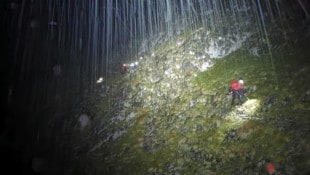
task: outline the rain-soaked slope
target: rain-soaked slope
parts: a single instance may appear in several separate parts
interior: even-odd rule
[[[299,160],[306,159],[307,155],[301,157],[299,153],[306,153],[308,140],[302,140],[308,132],[308,119],[309,91],[308,82],[309,65],[306,61],[309,54],[306,45],[307,41],[294,43],[286,42],[272,44],[272,53],[265,50],[253,53],[254,48],[259,48],[254,34],[244,42],[243,47],[222,59],[215,60],[210,58],[206,51],[218,52],[220,47],[227,50],[234,45],[235,38],[225,38],[226,42],[220,42],[219,48],[210,49],[209,40],[222,37],[215,34],[210,35],[208,30],[201,28],[181,35],[177,38],[144,55],[139,61],[138,69],[126,74],[119,74],[109,78],[105,78],[103,83],[97,85],[97,92],[85,103],[80,115],[65,123],[75,124],[71,131],[62,137],[66,138],[63,144],[67,155],[63,161],[67,163],[69,174],[83,174],[83,172],[92,172],[96,174],[167,174],[179,173],[184,174],[230,174],[243,172],[248,174],[259,173],[265,171],[266,161],[270,160],[276,164],[279,171],[291,174],[301,167],[306,171],[307,162],[298,164]],[[231,97],[228,93],[228,86],[231,79],[243,76],[248,93],[242,106],[230,106]]]
[[[308,58],[310,54],[307,47],[308,39],[299,42],[272,48],[272,53],[267,52],[259,55],[252,54],[247,47],[242,48],[231,54],[224,59],[214,60],[214,66],[207,71],[199,73],[192,64],[194,62],[178,61],[189,57],[182,48],[177,46],[178,42],[172,42],[145,56],[138,69],[134,73],[122,75],[113,81],[112,87],[113,91],[107,94],[101,92],[102,98],[97,99],[97,111],[89,128],[76,138],[83,138],[83,142],[73,143],[76,147],[78,158],[73,169],[76,174],[82,171],[92,172],[96,174],[262,174],[266,172],[267,161],[274,163],[278,172],[282,174],[307,174],[309,170],[309,119],[309,107],[310,99],[309,78],[310,68]],[[239,106],[230,106],[231,97],[227,93],[230,80],[239,77],[243,77],[247,90],[246,102]],[[193,40],[184,42],[186,46]]]

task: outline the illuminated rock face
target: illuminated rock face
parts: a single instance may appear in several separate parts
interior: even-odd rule
[[[208,31],[200,29],[188,38],[178,37],[173,44],[168,44],[159,49],[145,55],[139,60],[139,65],[135,71],[127,74],[123,74],[110,85],[110,93],[105,93],[99,107],[99,114],[96,122],[91,122],[94,126],[89,134],[94,141],[90,139],[87,149],[89,154],[105,155],[104,163],[116,165],[115,169],[105,169],[109,172],[131,169],[133,165],[127,162],[138,163],[142,160],[149,163],[147,170],[140,174],[161,174],[166,171],[172,174],[183,174],[180,172],[200,172],[196,174],[235,174],[261,174],[265,167],[265,159],[270,156],[293,168],[292,164],[282,157],[294,149],[293,143],[284,128],[290,130],[288,122],[282,119],[289,116],[283,111],[281,107],[299,109],[305,106],[301,104],[295,105],[291,102],[299,98],[295,96],[288,96],[285,87],[293,88],[293,83],[289,83],[280,91],[276,89],[272,70],[267,68],[264,62],[269,62],[270,58],[260,55],[258,50],[242,47],[234,53],[229,54],[228,50],[233,50],[232,43],[227,42],[215,44],[224,49],[213,55],[223,55],[228,54],[230,56],[215,60],[205,50],[213,45],[204,43],[202,37],[207,35]],[[242,105],[230,107],[231,96],[227,93],[230,79],[240,74],[244,75],[245,86],[250,97],[245,97]],[[308,104],[309,90],[305,90],[301,99]],[[303,68],[299,70],[300,74],[296,73],[296,77],[301,74],[305,76],[309,69]],[[250,34],[247,43],[255,45]],[[301,143],[300,149],[305,151],[305,146]],[[195,164],[194,168],[186,166],[189,164]],[[282,78],[280,82],[287,81],[286,77]],[[282,73],[286,75],[287,71],[284,69]],[[223,166],[230,167],[222,170]]]
[[[260,101],[256,99],[248,99],[250,100],[246,100],[242,105],[238,106],[235,107],[234,110],[229,113],[225,118],[226,119],[232,122],[239,122],[245,120],[251,119],[255,119],[257,118],[253,117],[260,108]]]
[[[201,105],[205,99],[201,95],[204,93],[202,89],[192,84],[192,80],[200,73],[212,68],[215,59],[221,58],[242,47],[242,45],[251,35],[249,31],[238,32],[234,35],[230,33],[221,34],[219,33],[215,34],[203,28],[199,28],[186,38],[181,35],[175,39],[175,43],[167,46],[143,56],[143,60],[139,60],[139,70],[131,76],[133,82],[130,86],[131,90],[129,96],[131,97],[135,95],[135,101],[143,107],[151,107],[155,110],[162,109],[163,106],[173,106],[177,100],[182,106],[179,110],[184,111],[196,105]],[[230,26],[230,31],[234,31],[235,26]],[[202,94],[194,97],[191,97],[190,94]]]
[[[147,171],[151,174],[163,172],[169,172],[176,174],[186,171],[192,171],[186,164],[195,163],[199,164],[194,169],[201,174],[219,172],[258,174],[265,168],[265,160],[267,156],[275,157],[293,167],[281,157],[286,154],[287,150],[278,150],[284,147],[294,151],[293,147],[286,147],[290,144],[290,138],[280,125],[281,121],[269,116],[285,116],[284,112],[271,113],[272,110],[281,110],[278,105],[287,107],[291,105],[292,97],[277,98],[270,92],[282,94],[277,91],[273,82],[266,85],[272,72],[265,69],[265,65],[250,59],[255,59],[259,56],[250,52],[241,52],[234,57],[229,57],[230,61],[219,59],[221,67],[216,67],[209,55],[203,52],[195,52],[200,49],[192,50],[188,48],[196,46],[194,39],[189,41],[180,37],[174,45],[168,46],[143,56],[143,60],[139,60],[139,68],[133,73],[124,76],[122,80],[125,91],[125,98],[119,104],[120,108],[113,117],[113,123],[120,127],[115,128],[113,124],[108,126],[112,128],[104,130],[109,134],[100,143],[94,144],[93,151],[100,151],[103,146],[107,146],[111,142],[119,146],[125,145],[123,150],[117,150],[109,155],[105,162],[113,163],[116,157],[120,157],[138,162],[142,158],[135,155],[142,152],[152,155],[156,155],[165,152],[165,156],[161,157],[160,163],[151,164]],[[242,105],[230,107],[231,97],[227,93],[230,77],[233,77],[225,72],[239,73],[246,76],[245,85],[250,95]],[[209,61],[211,66],[205,72],[198,66]],[[238,66],[247,59],[252,60],[246,64]],[[195,82],[196,78],[200,78],[204,75],[200,83]],[[151,157],[143,159],[152,161],[157,158]],[[123,154],[122,151],[127,149],[131,150]],[[222,170],[223,166],[231,168]],[[128,164],[126,168],[119,166],[125,169],[132,166]],[[200,46],[202,50],[207,46]],[[272,120],[272,124],[265,122]],[[303,94],[309,94],[306,90]],[[115,85],[112,89],[119,87]],[[295,105],[296,108],[301,106]]]
[[[106,95],[105,98],[113,98],[116,102],[114,106],[118,108],[112,115],[108,121],[97,123],[93,133],[101,137],[101,141],[92,147],[90,151],[96,151],[101,145],[117,139],[127,132],[141,114],[130,111],[141,108],[152,112],[152,115],[143,120],[146,124],[145,132],[142,135],[139,146],[150,152],[154,152],[162,148],[163,132],[164,128],[173,126],[179,129],[183,133],[193,133],[206,130],[203,126],[198,124],[187,126],[186,123],[197,117],[208,118],[214,116],[220,116],[225,117],[226,113],[220,110],[222,94],[219,96],[211,92],[207,92],[192,82],[199,73],[211,69],[214,64],[212,59],[220,58],[229,53],[239,46],[243,41],[236,39],[235,41],[230,36],[224,37],[216,37],[212,36],[211,32],[199,27],[190,37],[186,38],[181,36],[175,40],[176,43],[142,56],[144,58],[137,60],[139,65],[135,72],[130,72],[124,76],[122,83],[116,81],[111,87],[112,90],[118,89],[121,91],[118,96],[110,97],[111,94]],[[195,107],[208,109],[213,108],[214,110],[195,111]],[[246,33],[236,37],[245,38],[250,36]],[[166,122],[163,116],[169,116]],[[187,111],[194,109],[192,113],[187,113]],[[220,121],[216,127],[220,127]],[[208,42],[212,40],[212,44]],[[227,86],[222,84],[220,86]],[[119,127],[112,127],[116,125]]]

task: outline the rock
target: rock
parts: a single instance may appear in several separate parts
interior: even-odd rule
[[[115,140],[125,133],[127,132],[124,130],[122,131],[117,131],[113,134],[112,139],[113,140]]]
[[[193,108],[196,104],[196,101],[195,100],[191,100],[189,106],[189,108]]]
[[[133,112],[131,112],[126,118],[126,120],[127,122],[133,119],[137,116],[137,113]]]

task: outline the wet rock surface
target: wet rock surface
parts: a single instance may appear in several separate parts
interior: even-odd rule
[[[77,128],[84,130],[78,134],[74,152],[77,158],[89,160],[106,165],[102,167],[92,167],[99,172],[121,174],[131,171],[140,174],[156,174],[160,175],[181,174],[261,174],[265,173],[266,160],[271,159],[276,163],[278,173],[294,174],[299,167],[294,162],[308,159],[299,155],[309,147],[309,140],[304,140],[309,133],[308,120],[300,112],[305,114],[309,112],[306,106],[309,102],[309,87],[303,86],[304,90],[303,94],[295,93],[287,93],[287,89],[275,87],[275,83],[268,84],[271,74],[269,70],[258,72],[243,72],[249,82],[247,87],[247,94],[242,104],[230,106],[231,96],[227,94],[228,84],[227,76],[217,75],[211,78],[204,74],[202,82],[200,80],[203,74],[216,70],[216,57],[208,52],[213,47],[218,47],[217,58],[228,55],[243,42],[250,42],[245,38],[252,37],[247,32],[234,39],[227,37],[228,43],[219,37],[213,40],[210,45],[203,43],[211,37],[210,32],[203,29],[198,29],[188,38],[180,36],[173,44],[145,54],[135,71],[121,76],[108,85],[99,86],[94,98],[89,98],[90,102],[85,104],[87,111],[96,111],[91,114],[80,114],[77,118]],[[249,58],[258,57],[258,52],[246,50]],[[304,75],[310,71],[306,68],[300,73],[296,76]],[[293,116],[297,110],[300,117],[299,121]]]

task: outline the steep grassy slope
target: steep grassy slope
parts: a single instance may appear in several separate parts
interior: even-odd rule
[[[258,57],[252,55],[245,49],[241,49],[231,54],[227,58],[216,60],[214,66],[209,70],[187,78],[197,90],[181,89],[182,94],[175,102],[165,106],[155,106],[160,110],[153,110],[154,106],[148,106],[138,105],[131,108],[137,115],[134,123],[124,135],[100,148],[90,155],[92,162],[91,169],[100,174],[218,174],[261,174],[265,172],[265,167],[268,160],[275,164],[278,172],[289,174],[306,174],[309,170],[309,133],[310,95],[309,78],[310,68],[309,63],[310,51],[306,48],[308,41],[304,41],[295,45],[275,50],[271,53],[262,54]],[[240,77],[244,77],[247,93],[244,104],[239,106],[230,106],[231,97],[227,93],[230,80]],[[188,99],[194,99],[195,104],[184,110],[183,106],[188,106]],[[140,80],[133,77],[131,82],[135,83]]]
[[[210,60],[204,49],[209,46],[203,36],[208,36],[202,28],[192,33],[186,33],[144,56],[139,65],[138,69],[131,73],[119,75],[105,79],[105,83],[98,85],[97,96],[90,97],[88,107],[84,112],[91,116],[89,125],[82,131],[77,126],[67,137],[68,155],[72,156],[70,174],[139,174],[143,175],[154,174],[182,174],[186,175],[199,174],[262,174],[266,172],[267,161],[274,163],[279,174],[307,174],[310,170],[309,136],[310,117],[310,81],[309,77],[310,71],[308,40],[303,40],[290,45],[283,45],[271,48],[272,53],[267,51],[258,55],[252,54],[249,50],[257,44],[249,39],[242,48],[221,59],[211,60],[214,66],[205,71],[201,72],[197,67]],[[231,97],[228,93],[229,81],[240,77],[244,79],[247,92],[243,105],[230,106]]]

